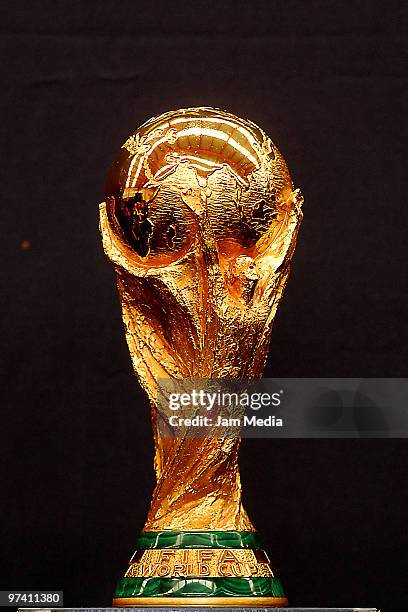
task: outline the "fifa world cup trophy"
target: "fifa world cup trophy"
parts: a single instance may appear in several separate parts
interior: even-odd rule
[[[100,224],[105,252],[115,268],[128,346],[136,375],[150,398],[155,446],[156,485],[144,528],[136,542],[136,551],[124,576],[118,583],[113,602],[117,606],[229,606],[270,607],[288,604],[283,591],[242,502],[238,459],[239,438],[223,436],[162,438],[156,430],[161,411],[157,398],[160,379],[256,379],[262,376],[274,317],[286,283],[301,217],[302,194],[294,188],[286,163],[278,149],[257,125],[214,108],[192,108],[169,112],[146,122],[126,141],[114,161],[106,189],[106,200],[100,207]]]

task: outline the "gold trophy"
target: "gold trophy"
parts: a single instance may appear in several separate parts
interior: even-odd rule
[[[286,164],[279,150],[257,125],[215,108],[190,108],[169,112],[145,122],[124,144],[113,163],[106,190],[106,202],[100,205],[100,223],[104,249],[115,268],[127,340],[135,373],[150,399],[155,446],[154,464],[157,480],[145,526],[136,543],[136,551],[124,576],[119,582],[112,602],[117,606],[227,606],[270,607],[288,605],[279,581],[273,573],[267,554],[261,548],[259,537],[242,504],[238,457],[239,439],[228,437],[160,437],[156,426],[161,417],[157,394],[160,379],[260,379],[268,351],[273,320],[286,283],[301,218],[302,195],[294,187]]]

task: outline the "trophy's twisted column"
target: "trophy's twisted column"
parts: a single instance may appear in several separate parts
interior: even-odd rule
[[[293,186],[285,162],[274,144],[257,126],[225,112],[205,107],[170,112],[145,123],[123,146],[114,163],[107,185],[106,201],[99,209],[104,248],[115,267],[127,338],[135,372],[150,398],[156,449],[155,464],[157,483],[144,531],[125,577],[119,583],[114,602],[119,605],[150,604],[235,605],[242,600],[248,605],[281,605],[286,602],[278,580],[272,574],[267,556],[260,550],[256,533],[242,505],[240,480],[237,459],[239,440],[226,437],[157,437],[157,421],[161,418],[158,381],[168,378],[260,378],[268,350],[272,323],[288,274],[300,219],[301,194]]]

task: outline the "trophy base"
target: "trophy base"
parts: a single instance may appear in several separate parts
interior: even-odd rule
[[[113,599],[112,605],[116,607],[157,607],[162,608],[167,607],[172,608],[176,607],[185,608],[189,607],[228,608],[268,608],[285,607],[289,604],[287,598],[283,597],[131,597],[125,598],[119,597]]]
[[[153,606],[179,606],[232,607],[236,606],[263,607],[287,606],[287,600],[279,579],[273,574],[267,554],[261,549],[259,536],[256,532],[218,531],[153,532],[143,531],[136,542],[136,551],[130,561],[130,565],[124,577],[118,581],[113,597],[113,606],[131,607],[140,605]]]

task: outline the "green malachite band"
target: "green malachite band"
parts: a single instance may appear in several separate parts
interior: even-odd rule
[[[114,598],[153,597],[210,597],[284,597],[283,587],[277,577],[229,577],[225,576],[207,577],[154,577],[124,577],[118,582]],[[261,548],[260,536],[256,532],[222,531],[164,531],[158,532],[146,531],[141,533],[136,542],[136,548],[138,552],[149,549],[248,549],[257,550]]]
[[[136,550],[152,549],[179,548],[228,548],[237,549],[241,548],[250,549],[260,549],[260,537],[256,532],[222,531],[189,531],[181,532],[172,531],[150,532],[146,531],[141,533],[136,542]]]
[[[237,578],[222,577],[202,578],[147,578],[140,577],[136,578],[123,578],[118,582],[114,598],[139,597],[206,597],[243,597],[247,596],[268,597],[285,597],[280,580],[275,577]]]

